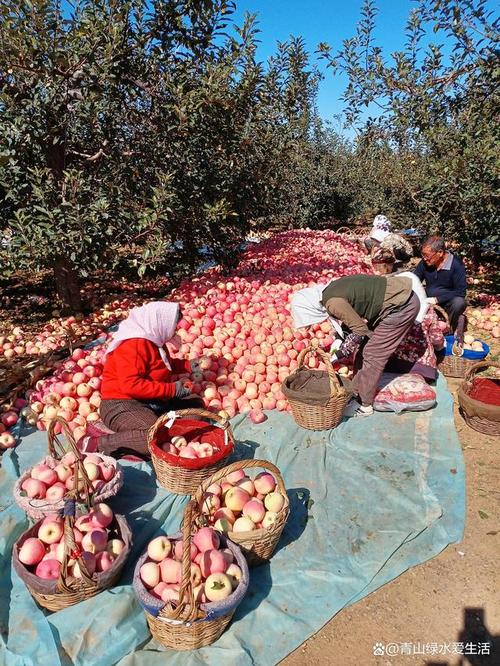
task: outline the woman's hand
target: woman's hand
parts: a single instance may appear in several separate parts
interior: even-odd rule
[[[341,360],[350,356],[357,351],[365,336],[362,336],[355,333],[350,333],[346,338],[339,349],[336,353],[337,360]]]
[[[200,371],[200,367],[199,360],[197,359],[191,359],[190,362],[191,372],[198,372]]]
[[[180,380],[175,381],[175,397],[178,398],[183,398],[189,396],[191,393],[191,391],[188,383]]]

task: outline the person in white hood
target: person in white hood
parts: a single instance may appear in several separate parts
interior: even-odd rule
[[[363,240],[364,245],[366,250],[371,253],[372,257],[375,251],[385,250],[394,256],[395,263],[395,267],[399,268],[413,256],[413,250],[411,244],[400,235],[392,232],[392,224],[385,215],[377,215],[374,219],[372,229],[368,237]]]

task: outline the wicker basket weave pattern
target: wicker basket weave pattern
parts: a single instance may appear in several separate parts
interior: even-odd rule
[[[316,343],[301,351],[297,360],[298,368],[295,373],[303,369],[303,364],[307,355],[312,354],[317,354],[326,365],[330,384],[330,395],[326,405],[310,405],[295,399],[288,399],[291,408],[292,414],[297,424],[304,428],[312,430],[324,430],[331,429],[337,426],[342,418],[344,410],[348,400],[348,395],[346,391],[339,381],[334,370],[328,354],[327,354],[317,346],[317,341],[312,341]]]
[[[489,435],[500,436],[500,406],[492,405],[488,405],[471,397],[468,393],[472,390],[474,376],[479,372],[491,367],[500,368],[500,363],[489,361],[484,361],[475,364],[469,368],[461,385],[458,390],[458,401],[464,418],[468,425],[477,431]]]
[[[202,483],[195,493],[194,498],[198,505],[198,511],[202,512],[203,497],[209,486],[223,480],[228,474],[241,469],[250,469],[261,468],[269,471],[275,476],[278,489],[285,499],[285,503],[278,515],[277,519],[274,524],[269,527],[246,532],[228,532],[228,538],[239,545],[247,560],[249,566],[256,566],[266,562],[271,558],[285,526],[289,513],[289,501],[283,479],[278,468],[268,461],[256,459],[249,459],[236,462],[224,467]]]
[[[238,546],[221,535],[222,543],[231,550],[242,573],[242,577],[235,591],[226,600],[216,603],[195,603],[191,579],[191,569],[190,546],[198,510],[196,503],[191,500],[186,507],[182,528],[182,534],[172,537],[173,539],[182,538],[183,545],[182,566],[182,578],[179,594],[179,603],[175,605],[159,601],[150,595],[142,583],[139,572],[141,566],[147,558],[147,553],[142,556],[137,563],[134,578],[134,588],[145,613],[147,622],[153,637],[166,647],[178,650],[193,650],[209,645],[216,641],[229,623],[238,605],[246,593],[249,582],[248,568],[245,559]]]
[[[195,468],[192,460],[166,453],[159,447],[156,441],[159,432],[172,418],[170,413],[160,416],[148,433],[148,445],[157,478],[161,486],[170,492],[177,494],[191,495],[202,482],[217,470],[224,465],[225,461],[234,448],[234,438],[229,421],[214,413],[200,409],[176,410],[175,417],[179,419],[192,417],[207,419],[216,423],[216,427],[222,429],[224,442],[217,454],[208,458],[194,461],[199,467]]]

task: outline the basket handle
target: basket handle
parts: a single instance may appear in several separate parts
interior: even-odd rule
[[[466,371],[464,377],[464,381],[466,382],[471,380],[473,375],[479,371],[484,369],[488,367],[493,367],[500,368],[500,363],[492,361],[487,361],[483,360],[485,361],[480,361],[472,365]]]
[[[83,480],[85,496],[85,503],[89,509],[92,504],[90,488],[93,488],[90,480],[83,464],[84,457],[78,448],[72,433],[66,420],[59,416],[57,416],[49,422],[48,433],[48,447],[49,453],[52,457],[59,458],[60,452],[64,452],[64,448],[58,437],[55,433],[55,425],[59,423],[68,442],[70,451],[74,453],[76,460],[74,467],[74,491],[70,491],[67,495],[68,498],[77,499],[78,493],[78,486],[79,476]]]
[[[330,392],[332,396],[336,395],[341,391],[341,387],[328,354],[321,349],[317,340],[312,340],[310,345],[300,352],[297,361],[298,368],[302,367],[305,357],[310,354],[316,354],[322,359],[326,366],[330,382]]]
[[[230,431],[230,424],[229,420],[222,417],[220,415],[210,411],[198,408],[190,408],[186,409],[175,410],[176,417],[185,417],[194,416],[206,418],[217,422],[224,431]],[[156,436],[161,427],[171,419],[168,412],[159,417],[155,423],[153,424],[148,432],[148,444],[151,444],[152,441]]]
[[[275,476],[279,490],[286,497],[286,488],[283,479],[279,470],[275,465],[268,461],[260,459],[248,459],[235,462],[217,471],[210,477],[202,482],[197,489],[194,498],[200,510],[203,502],[203,496],[209,486],[222,480],[229,474],[240,469],[253,468],[261,468],[266,469],[273,473]]]
[[[57,587],[60,592],[71,592],[71,588],[68,587],[65,582],[68,576],[68,567],[70,559],[76,559],[79,565],[81,577],[84,582],[87,586],[95,586],[95,582],[87,567],[83,558],[83,551],[76,543],[73,530],[76,516],[76,503],[78,495],[78,489],[79,473],[86,474],[82,464],[75,464],[75,488],[66,495],[63,512],[63,522],[64,528],[63,541],[64,545],[63,558],[60,569],[59,577],[57,581]]]
[[[196,607],[191,579],[191,535],[194,524],[194,517],[196,510],[196,505],[194,501],[190,500],[185,509],[182,526],[182,541],[183,545],[182,558],[182,574],[181,585],[179,591],[179,602],[176,607],[171,610],[163,610],[164,617],[175,620],[182,616],[182,621],[189,622],[200,617],[200,610]],[[183,613],[188,608],[187,614]]]
[[[60,416],[57,416],[50,420],[47,432],[48,432],[48,451],[49,455],[57,459],[64,455],[65,450],[55,431],[56,424],[60,424],[65,437],[68,443],[70,451],[71,451],[80,459],[84,459],[81,453],[78,449],[72,432],[66,420]]]
[[[440,306],[437,304],[432,304],[431,306],[437,313],[441,315],[449,327],[450,327],[450,320],[448,314],[445,309]]]

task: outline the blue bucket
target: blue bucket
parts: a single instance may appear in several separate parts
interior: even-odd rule
[[[475,339],[481,343],[483,347],[483,351],[464,350],[462,358],[475,361],[479,361],[484,359],[490,352],[490,348],[488,344],[481,340]],[[445,336],[446,344],[446,349],[445,356],[452,356],[452,348],[455,341],[455,337],[453,335]]]

